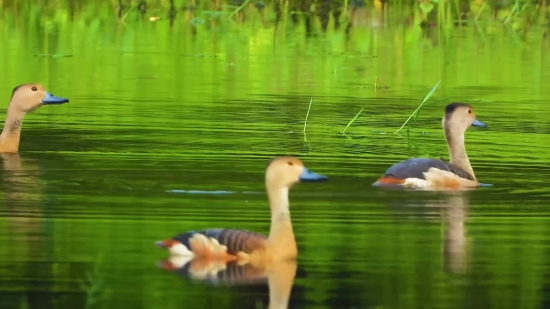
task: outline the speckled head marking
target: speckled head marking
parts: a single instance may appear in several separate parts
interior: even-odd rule
[[[38,108],[43,105],[56,104],[61,104],[69,102],[69,99],[55,96],[45,90],[44,86],[40,84],[24,84],[18,86],[13,89],[12,94],[10,100],[10,107],[18,110],[22,112],[27,113],[32,111]]]
[[[443,119],[443,124],[444,128],[454,130],[465,131],[468,127],[473,126],[482,127],[486,127],[486,124],[476,119],[476,117],[473,108],[469,104],[457,102],[454,102],[447,105],[445,109],[445,115]]]
[[[328,180],[328,177],[323,175],[317,174],[308,170],[304,165],[302,161],[292,156],[285,156],[276,158],[270,161],[266,170],[266,184],[289,188],[297,182],[303,182],[324,181]]]

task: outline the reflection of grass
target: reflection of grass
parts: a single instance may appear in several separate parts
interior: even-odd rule
[[[29,307],[28,301],[27,298],[23,297],[20,300],[20,309],[28,309]]]
[[[81,289],[85,291],[87,296],[86,299],[86,304],[85,308],[90,308],[99,302],[108,298],[109,292],[103,285],[103,280],[100,276],[100,269],[102,256],[100,253],[94,265],[94,268],[92,272],[87,272],[86,276],[87,282],[84,280],[79,281]]]
[[[256,298],[254,306],[255,304],[255,309],[264,309],[265,307],[265,306],[261,299],[257,299]]]

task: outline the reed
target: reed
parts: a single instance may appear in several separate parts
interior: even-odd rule
[[[348,123],[344,129],[341,133],[341,134],[345,134],[346,131],[349,126],[354,123],[355,120],[357,119],[364,109],[364,106]]]
[[[401,126],[400,128],[393,132],[396,133],[403,129],[411,120],[414,116],[414,120],[415,122],[417,118],[419,113],[428,100],[433,94],[437,88],[441,81],[438,81],[437,83],[426,96],[422,102],[417,108],[408,118]],[[406,129],[409,130],[409,128]]]
[[[319,1],[305,0],[277,0],[260,2],[247,0],[229,1],[146,0],[119,0],[101,1],[79,0],[66,1],[40,0],[2,0],[0,4],[0,19],[7,17],[18,20],[27,19],[26,13],[36,8],[40,10],[40,18],[45,21],[56,20],[65,15],[70,16],[73,22],[87,17],[96,20],[111,20],[114,14],[119,21],[124,24],[141,20],[154,22],[167,16],[173,22],[177,22],[192,26],[199,22],[176,16],[189,15],[200,19],[208,12],[216,12],[220,18],[216,22],[246,24],[261,15],[262,22],[273,24],[290,17],[294,24],[307,24],[314,27],[310,31],[326,32],[331,31],[330,27],[344,29],[357,27],[362,28],[356,22],[361,6],[347,0],[339,1],[328,1],[329,5],[321,5]],[[443,32],[446,38],[453,29],[461,28],[465,21],[471,20],[474,27],[481,27],[478,21],[487,21],[483,25],[490,29],[496,20],[503,29],[520,30],[545,27],[549,19],[547,0],[515,0],[497,4],[487,1],[443,0],[397,0],[392,2],[390,7],[377,0],[373,3],[368,2],[366,9],[377,11],[387,16],[391,22],[401,22],[409,16],[416,15],[411,27],[437,25],[436,29]],[[321,28],[320,24],[329,25]]]
[[[312,102],[312,98],[311,98],[308,108],[305,119],[304,124],[303,132],[304,134],[306,133],[306,129],[308,117],[311,109]]]

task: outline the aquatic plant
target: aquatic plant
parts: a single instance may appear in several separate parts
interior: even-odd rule
[[[403,129],[410,121],[414,116],[414,120],[413,124],[415,122],[421,110],[426,103],[427,101],[433,94],[437,88],[441,81],[437,81],[439,82],[434,86],[414,112],[410,115],[406,121],[402,124],[400,128],[393,132],[396,133]],[[406,129],[409,130],[410,128]]]

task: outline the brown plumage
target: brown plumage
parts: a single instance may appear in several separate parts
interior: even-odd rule
[[[297,248],[290,218],[288,195],[289,189],[298,182],[321,181],[328,180],[328,177],[314,173],[308,170],[299,159],[292,157],[280,157],[271,161],[266,170],[265,182],[271,211],[272,221],[269,237],[250,231],[234,229],[209,229],[201,231],[190,231],[156,243],[160,247],[168,249],[170,254],[195,258],[217,259],[225,261],[237,260],[241,263],[256,261],[294,259],[297,255]]]
[[[177,235],[167,240],[162,241],[162,245],[167,248],[168,248],[177,243],[183,244],[185,247],[190,248],[195,247],[195,250],[190,251],[201,251],[201,255],[214,257],[217,253],[212,253],[209,246],[205,246],[202,248],[203,243],[201,243],[202,237],[197,239],[197,234],[203,235],[207,238],[214,239],[221,245],[226,247],[225,251],[218,253],[219,257],[226,255],[236,256],[240,252],[249,254],[256,250],[264,250],[267,237],[261,234],[246,230],[230,229],[223,229],[208,229],[200,231],[191,231]]]
[[[381,178],[376,181],[373,185],[382,186],[404,186],[420,188],[441,188],[456,189],[464,187],[475,187],[479,185],[467,156],[464,143],[464,134],[468,127],[472,126],[487,127],[484,123],[476,119],[472,107],[464,103],[452,103],[446,106],[445,113],[442,120],[442,124],[448,147],[451,162],[447,162],[443,159],[417,158],[411,158],[395,164],[388,169]]]
[[[0,136],[0,153],[17,153],[19,148],[21,127],[25,115],[35,110],[43,105],[50,104],[61,104],[69,102],[69,100],[65,98],[57,97],[47,92],[41,84],[26,84],[15,87],[12,94],[8,108],[3,130]]]

